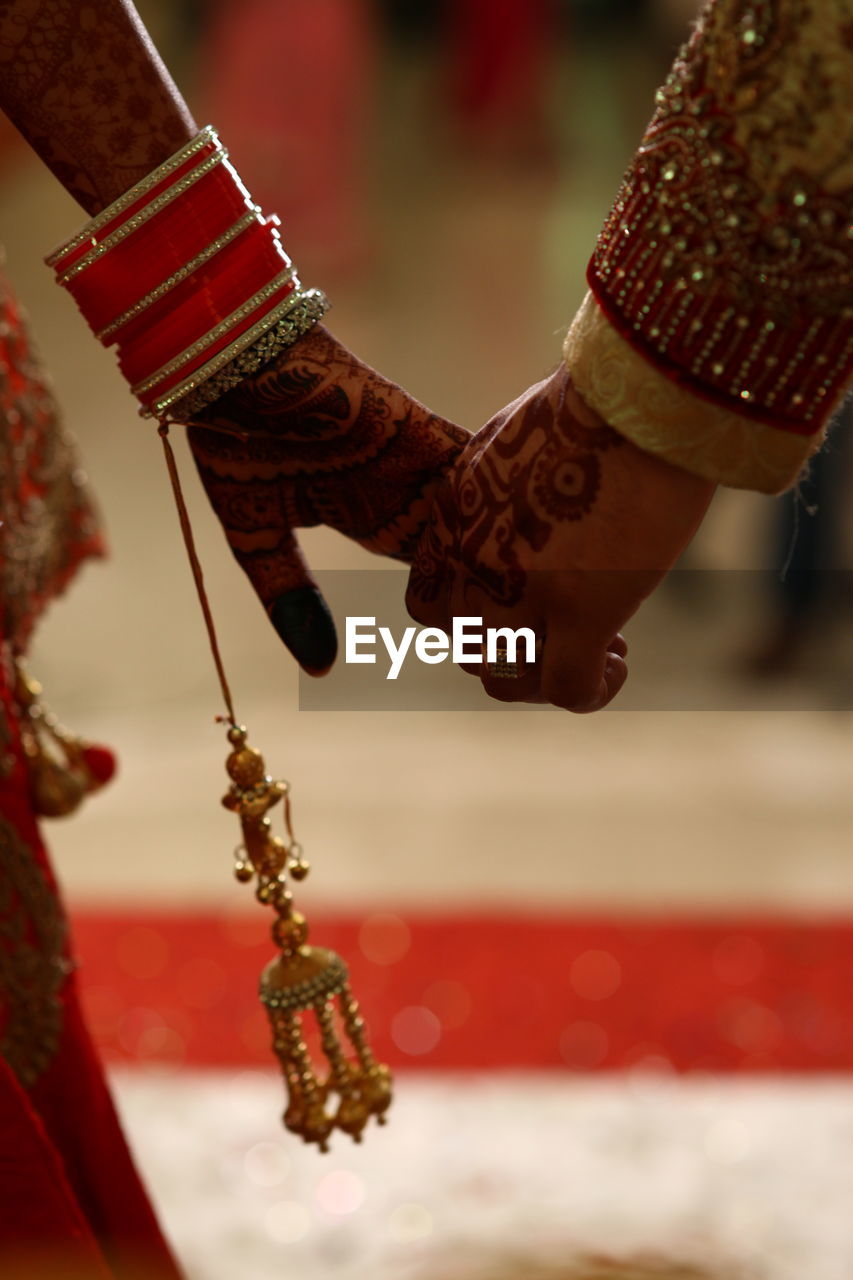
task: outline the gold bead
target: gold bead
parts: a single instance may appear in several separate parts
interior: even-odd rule
[[[76,770],[64,767],[45,754],[36,758],[30,765],[30,781],[33,805],[36,813],[45,817],[67,816],[78,808],[86,794],[86,783],[84,775]]]
[[[310,1103],[304,1113],[300,1130],[306,1142],[317,1142],[325,1151],[325,1140],[331,1132],[334,1126],[334,1121],[328,1114],[320,1101]]]
[[[295,950],[306,943],[308,932],[306,918],[300,912],[295,912],[288,918],[280,918],[274,922],[272,932],[275,943],[284,950]]]
[[[238,749],[231,753],[226,760],[226,769],[229,775],[239,787],[252,787],[263,780],[265,772],[265,766],[262,754],[254,748],[242,744]]]
[[[392,1096],[390,1071],[386,1065],[378,1065],[370,1069],[363,1087],[363,1092],[373,1114],[382,1114],[390,1105]]]
[[[287,854],[283,841],[276,837],[268,840],[265,848],[259,860],[260,868],[269,876],[277,876],[284,866]]]
[[[370,1109],[359,1097],[352,1096],[343,1098],[340,1103],[335,1116],[335,1125],[358,1141],[370,1115]]]
[[[286,1128],[291,1132],[301,1134],[304,1126],[306,1110],[304,1104],[301,1100],[295,1100],[290,1102],[283,1115],[283,1122]]]

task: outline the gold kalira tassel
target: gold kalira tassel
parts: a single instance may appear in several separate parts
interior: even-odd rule
[[[273,1047],[281,1065],[289,1098],[283,1118],[286,1128],[326,1152],[331,1131],[341,1129],[358,1142],[371,1115],[382,1125],[391,1100],[391,1076],[387,1066],[377,1064],[366,1042],[363,1021],[349,987],[346,965],[334,952],[308,945],[306,920],[294,908],[287,877],[302,881],[310,869],[293,834],[288,784],[269,777],[262,754],[247,743],[247,731],[237,721],[174,456],[169,440],[168,422],[162,420],[159,429],[188,556],[227,713],[217,720],[228,724],[228,739],[232,749],[225,763],[232,784],[221,803],[240,818],[242,842],[237,851],[236,878],[244,884],[255,879],[257,900],[275,911],[272,939],[281,952],[262,973],[259,993],[272,1025]],[[303,1037],[301,1015],[313,1010],[330,1070],[320,1080]],[[287,842],[272,835],[268,811],[283,799]],[[352,1052],[344,1049],[344,1036]]]
[[[232,782],[221,803],[240,818],[243,840],[237,852],[236,878],[243,883],[256,879],[256,898],[276,912],[271,934],[280,954],[262,972],[259,996],[270,1018],[274,1049],[282,1068],[289,1098],[283,1119],[287,1129],[326,1152],[331,1131],[341,1129],[358,1142],[371,1115],[382,1125],[392,1097],[389,1067],[377,1064],[366,1041],[363,1021],[349,987],[346,963],[332,951],[309,945],[306,919],[294,907],[287,877],[302,881],[310,869],[292,833],[288,784],[268,776],[262,754],[248,744],[246,728],[232,724],[227,733],[232,748],[225,765]],[[313,1010],[330,1071],[320,1080],[303,1037],[302,1015]],[[284,798],[288,843],[272,835],[268,811]],[[353,1049],[350,1057],[344,1047],[344,1036]]]

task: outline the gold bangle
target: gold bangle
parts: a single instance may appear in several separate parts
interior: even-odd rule
[[[255,338],[247,348],[236,353],[231,348],[227,363],[192,387],[179,388],[154,404],[150,412],[143,411],[144,417],[169,411],[169,416],[178,422],[188,422],[196,414],[211,404],[276,358],[282,351],[293,345],[322,319],[330,305],[327,298],[320,290],[310,289],[301,294],[292,309],[284,316],[270,316],[271,324],[262,335]]]

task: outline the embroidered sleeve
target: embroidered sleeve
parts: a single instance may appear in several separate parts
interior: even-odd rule
[[[600,236],[588,270],[590,292],[567,338],[566,352],[578,390],[601,416],[642,447],[719,482],[774,492],[788,485],[820,440],[827,420],[853,375],[853,0],[712,0],[657,96],[656,110]]]

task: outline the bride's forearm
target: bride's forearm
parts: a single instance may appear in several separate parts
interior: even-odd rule
[[[0,106],[71,195],[92,215],[99,211],[182,146],[196,131],[195,123],[130,0],[9,0],[0,7]]]

